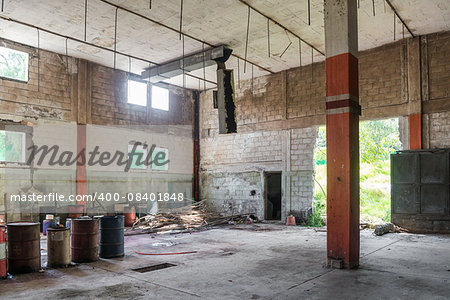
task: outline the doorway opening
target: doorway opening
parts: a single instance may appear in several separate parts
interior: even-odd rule
[[[264,215],[265,220],[281,220],[281,200],[282,196],[281,189],[281,172],[269,172],[265,174],[265,189],[266,193],[265,202],[265,217]]]

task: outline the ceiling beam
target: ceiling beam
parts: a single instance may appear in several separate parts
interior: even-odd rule
[[[397,11],[394,7],[390,2],[389,0],[385,0],[386,2],[390,7],[393,11],[395,15],[396,15],[403,25],[408,31],[413,38],[415,37],[415,36],[403,19],[401,18]]]
[[[22,25],[28,27],[33,28],[39,31],[45,32],[49,34],[57,36],[65,39],[74,41],[83,44],[100,49],[106,51],[114,53],[137,60],[142,61],[154,65],[158,66],[161,64],[146,59],[125,53],[117,51],[95,44],[73,37],[69,36],[47,29],[31,24],[18,20],[0,15],[0,19],[3,20]],[[216,85],[216,82],[211,81],[191,74],[187,73],[184,75]]]
[[[243,0],[236,0],[238,1],[245,5],[249,7],[253,10],[259,14],[272,22],[300,40],[304,43],[306,44],[322,55],[325,56],[325,54],[314,46],[308,42],[306,41],[298,35],[290,30],[286,27],[280,23],[276,20],[266,15],[256,8],[245,1]]]
[[[138,13],[134,11],[113,3],[107,0],[99,0],[99,1],[129,13],[139,17],[170,30],[179,34],[181,34],[200,43],[203,43],[210,47],[214,47],[217,46],[213,44],[202,40],[191,35],[183,32],[178,29],[169,26],[163,23],[146,16]],[[272,74],[276,73],[268,69],[249,60],[246,60],[248,62],[253,65],[271,74]],[[243,60],[245,59],[235,54],[232,54],[232,56],[236,57]]]

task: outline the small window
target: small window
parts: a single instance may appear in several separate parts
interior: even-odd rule
[[[0,130],[0,162],[16,162],[21,163],[25,162],[25,133],[21,132],[17,132]]]
[[[168,111],[169,109],[169,91],[168,89],[155,86],[152,86],[152,108]]]
[[[28,63],[29,57],[28,53],[23,52],[3,47],[0,47],[0,77],[21,81],[28,82]]]
[[[128,80],[128,103],[142,106],[146,106],[147,104],[147,83],[145,82],[133,80]]]

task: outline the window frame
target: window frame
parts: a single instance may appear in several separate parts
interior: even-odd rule
[[[30,79],[29,75],[30,71],[29,65],[30,63],[30,53],[12,48],[3,46],[0,46],[0,48],[2,48],[6,49],[10,51],[17,52],[26,55],[26,65],[25,63],[26,68],[25,72],[26,76],[26,80],[18,79],[10,77],[4,76],[1,73],[0,75],[0,79],[3,80],[7,80],[16,82],[20,83],[24,83],[28,84],[28,83]]]
[[[170,91],[168,87],[165,87],[156,85],[152,85],[151,88],[151,102],[150,104],[151,108],[160,111],[165,112],[169,112],[170,110]],[[167,90],[167,110],[161,108],[153,107],[153,88],[156,88],[154,87],[161,89]]]
[[[6,160],[6,152],[5,155],[5,160],[0,160],[0,163],[3,164],[26,164],[27,162],[27,155],[26,150],[27,146],[26,141],[27,143],[26,135],[28,135],[24,132],[20,131],[14,131],[2,129],[0,131],[3,132],[5,132],[5,137],[6,139],[6,134],[9,133],[19,134],[22,136],[22,140],[21,159],[18,161],[12,161]]]
[[[127,103],[128,105],[132,105],[140,107],[144,107],[147,108],[149,103],[149,82],[136,77],[129,76],[127,79]],[[138,104],[129,102],[129,83],[130,81],[139,82],[137,83],[142,83],[146,84],[146,100],[145,105]]]

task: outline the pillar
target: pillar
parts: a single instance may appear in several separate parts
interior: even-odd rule
[[[360,111],[359,100],[358,65],[357,0],[324,0],[326,60],[326,117],[327,139],[327,260],[329,266],[339,268],[356,268],[359,264],[360,237],[359,228],[359,118]]]

